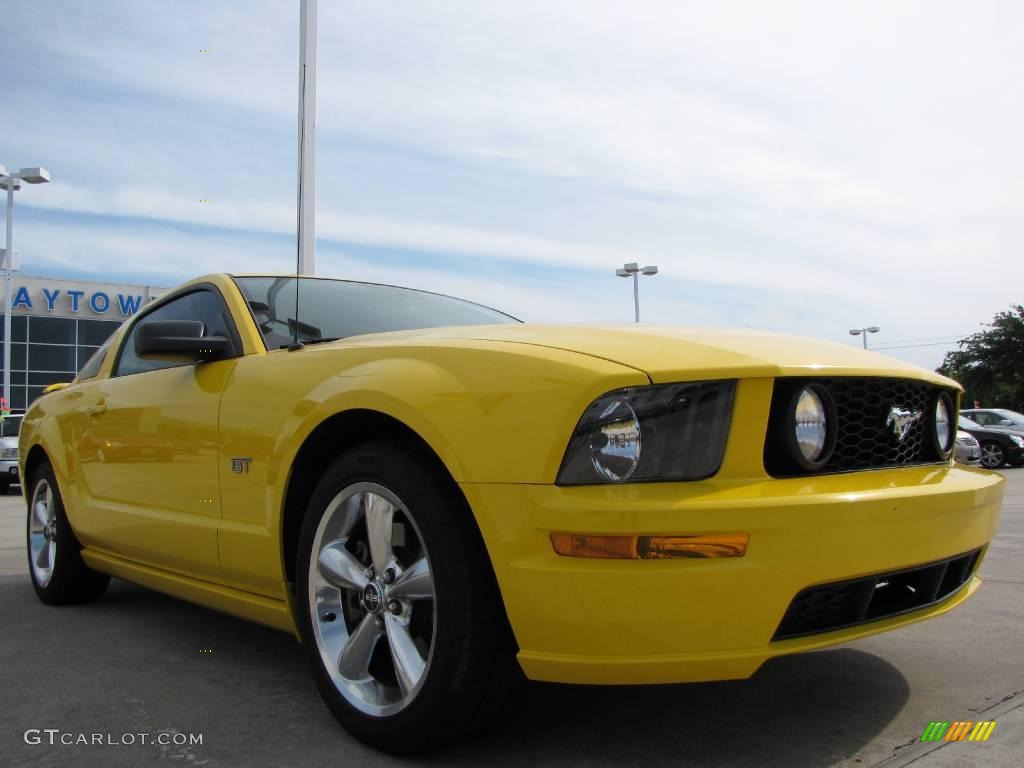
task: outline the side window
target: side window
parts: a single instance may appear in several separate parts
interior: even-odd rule
[[[987,426],[992,425],[993,421],[990,413],[986,412],[977,412],[974,416],[974,420],[983,426]]]
[[[76,377],[79,381],[95,377],[99,370],[109,350],[111,343],[111,338],[108,338],[92,355],[83,366]]]
[[[204,323],[204,336],[224,336],[233,340],[237,338],[229,313],[220,296],[209,290],[201,289],[174,299],[139,318],[125,337],[114,376],[124,376],[148,371],[187,365],[186,363],[142,359],[135,353],[135,336],[139,323],[151,320],[197,320]]]

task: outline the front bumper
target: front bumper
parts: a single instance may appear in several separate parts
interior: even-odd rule
[[[947,612],[972,594],[981,582],[976,576],[940,603],[845,629],[772,642],[772,638],[792,598],[807,587],[930,563],[986,546],[996,533],[1004,481],[999,475],[975,469],[942,465],[782,480],[716,481],[565,488],[537,485],[462,484],[485,539],[520,650],[519,660],[528,678],[579,683],[664,683],[749,677],[769,657],[833,645]],[[750,535],[749,549],[743,558],[651,560],[594,560],[557,556],[550,545],[550,532],[657,535],[743,532]]]

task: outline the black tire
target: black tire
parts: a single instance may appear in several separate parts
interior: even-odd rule
[[[10,481],[2,481],[0,484],[0,496],[4,496],[8,494],[10,489]]]
[[[68,521],[55,475],[50,465],[44,462],[33,473],[30,484],[25,495],[27,507],[26,530],[26,547],[28,556],[29,574],[36,594],[43,603],[54,605],[80,603],[97,599],[104,593],[109,582],[109,576],[93,570],[84,563],[80,554],[82,548]],[[34,507],[42,492],[44,483],[49,493],[48,503],[52,505],[52,527],[48,532],[56,546],[52,570],[48,569],[50,578],[44,581],[33,561],[33,544],[46,546],[46,536],[40,533],[32,534],[33,520],[37,513]]]
[[[982,443],[981,450],[981,465],[986,468],[991,469],[995,469],[1004,465],[1005,461],[1005,451],[998,443],[992,442]]]
[[[296,567],[298,624],[316,683],[330,711],[351,734],[368,745],[392,754],[413,754],[435,750],[496,725],[522,691],[525,680],[515,658],[516,648],[489,561],[473,516],[457,487],[432,457],[401,441],[384,440],[355,447],[332,463],[318,482],[303,522]],[[400,499],[420,541],[433,578],[433,637],[429,659],[418,689],[397,713],[379,716],[361,711],[339,691],[323,660],[313,622],[316,609],[310,597],[310,563],[317,531],[332,500],[358,483],[371,483],[382,487]],[[374,654],[391,648],[386,632],[376,642]],[[354,627],[358,620],[346,614],[345,621]],[[365,611],[362,618],[374,618]]]

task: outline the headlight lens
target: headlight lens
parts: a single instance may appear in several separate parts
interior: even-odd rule
[[[730,380],[652,386],[618,390],[600,397],[586,409],[572,436],[558,475],[558,484],[567,485],[668,480],[691,480],[709,477],[717,472],[723,457],[731,416],[735,382]]]
[[[594,470],[606,480],[614,482],[628,480],[635,471],[641,456],[641,428],[640,423],[633,409],[626,400],[612,400],[599,416],[599,422],[590,434],[591,459]]]
[[[794,429],[797,445],[803,458],[813,464],[819,463],[826,449],[828,433],[828,418],[822,397],[813,387],[806,387],[799,393],[794,411]]]
[[[954,431],[953,426],[954,418],[952,398],[944,392],[939,394],[936,400],[934,415],[934,433],[937,450],[941,456],[946,456],[952,447]]]
[[[1017,435],[1010,435],[1010,440],[1019,447],[1024,448],[1024,438]]]

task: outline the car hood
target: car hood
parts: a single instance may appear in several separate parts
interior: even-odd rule
[[[719,377],[738,378],[790,376],[868,376],[903,377],[926,380],[940,385],[959,388],[954,381],[911,364],[852,346],[779,333],[748,330],[637,324],[619,325],[563,325],[512,324],[508,325],[452,327],[378,334],[350,338],[341,343],[356,344],[435,343],[444,340],[478,340],[513,343],[566,350],[612,361],[645,372],[654,383]]]

